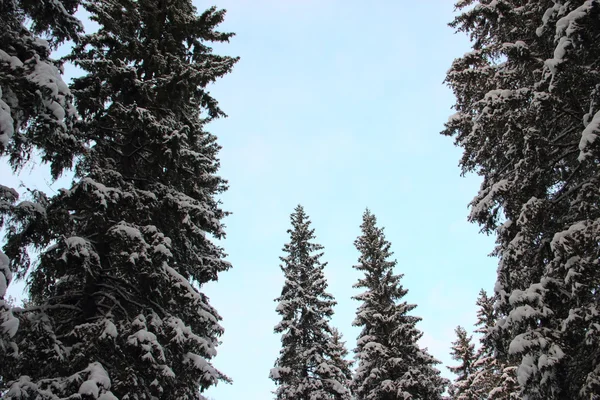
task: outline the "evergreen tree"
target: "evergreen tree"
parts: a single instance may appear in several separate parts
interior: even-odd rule
[[[300,400],[319,400],[326,399],[347,400],[351,398],[347,383],[349,379],[349,363],[343,359],[347,352],[344,347],[339,334],[329,326],[329,320],[333,314],[333,307],[336,303],[331,295],[326,292],[327,286],[323,271],[326,263],[319,261],[323,254],[323,247],[312,241],[315,237],[310,220],[299,204],[291,215],[290,242],[284,245],[285,256],[280,258],[283,263],[281,267],[285,277],[285,281],[281,296],[277,298],[278,304],[276,310],[283,320],[275,326],[275,332],[283,334],[281,339],[282,348],[273,368],[270,373],[270,378],[278,384],[275,394],[277,399]]]
[[[76,116],[72,101],[72,96],[61,76],[60,63],[50,58],[50,52],[67,39],[77,41],[82,29],[81,23],[73,16],[80,0],[33,1],[29,0],[0,0],[0,157],[5,156],[13,170],[17,171],[31,158],[34,150],[38,151],[43,161],[49,164],[52,176],[56,178],[66,168],[71,167],[74,156],[82,151],[83,147],[77,140],[72,126]],[[0,359],[4,360],[8,357],[18,354],[18,345],[13,339],[18,327],[18,319],[13,315],[12,308],[5,296],[13,276],[7,256],[0,250]],[[10,215],[20,195],[13,189],[0,184],[0,229],[4,226],[5,218]],[[21,203],[19,213],[36,212],[35,207],[29,207],[27,203]],[[5,364],[0,363],[0,388],[4,386]]]
[[[224,237],[222,218],[226,215],[214,197],[226,189],[226,182],[216,174],[219,167],[216,138],[204,130],[205,123],[224,114],[206,90],[207,85],[230,71],[237,59],[214,55],[206,43],[227,41],[232,35],[215,31],[225,13],[212,8],[199,15],[190,0],[161,1],[102,0],[84,3],[87,10],[100,27],[96,33],[80,38],[69,58],[86,72],[72,84],[80,119],[77,136],[88,147],[76,165],[76,179],[72,187],[50,198],[37,194],[31,202],[13,207],[6,249],[12,269],[22,276],[29,266],[28,246],[41,250],[39,261],[32,269],[28,287],[32,305],[18,312],[19,328],[15,336],[20,355],[3,360],[2,375],[8,381],[6,399],[44,398],[152,399],[199,399],[203,390],[227,378],[210,364],[221,334],[220,317],[200,288],[230,266],[224,259],[225,254],[209,237]]]
[[[466,331],[463,327],[459,326],[454,330],[458,338],[452,343],[451,352],[452,359],[460,362],[460,365],[449,367],[447,368],[457,376],[450,388],[450,394],[452,399],[457,400],[473,400],[478,398],[474,393],[473,382],[476,358],[475,351],[475,347],[472,343],[472,336],[468,336]]]
[[[563,1],[463,0],[456,4],[462,12],[451,25],[471,37],[474,50],[455,60],[447,76],[447,82],[456,94],[455,115],[448,121],[444,134],[455,136],[456,144],[464,149],[461,165],[464,173],[476,172],[484,178],[480,191],[471,203],[470,220],[480,223],[483,231],[497,234],[498,275],[495,292],[498,320],[489,334],[500,362],[518,366],[517,379],[525,399],[596,399],[600,390],[600,315],[598,311],[600,240],[600,141],[596,140],[600,130],[600,75],[597,63],[600,52],[600,4],[594,0]]]
[[[397,262],[388,260],[392,254],[390,250],[391,244],[385,239],[383,228],[376,227],[376,217],[367,210],[364,214],[361,229],[363,234],[356,239],[355,245],[360,253],[359,264],[354,267],[366,274],[353,286],[367,290],[353,298],[361,302],[353,325],[363,327],[357,341],[355,356],[358,366],[353,379],[353,388],[358,400],[432,399],[441,399],[447,383],[434,366],[439,363],[426,350],[419,347],[417,342],[423,335],[415,326],[422,319],[408,314],[417,306],[400,300],[409,292],[401,286],[400,281],[403,275],[395,275],[393,270]]]

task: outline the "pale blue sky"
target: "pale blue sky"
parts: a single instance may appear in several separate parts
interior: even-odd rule
[[[448,354],[456,324],[472,329],[476,311],[475,302],[480,287],[490,291],[495,280],[496,260],[486,256],[493,248],[493,238],[478,234],[478,227],[467,222],[467,204],[479,188],[478,177],[461,178],[457,164],[461,151],[439,133],[452,110],[453,95],[442,83],[452,60],[470,49],[465,35],[455,33],[446,25],[454,17],[451,0],[405,1],[380,0],[369,3],[356,0],[218,0],[210,3],[195,1],[200,10],[214,4],[229,11],[221,30],[237,32],[231,43],[218,46],[217,53],[242,56],[234,71],[210,89],[230,118],[211,123],[208,129],[220,138],[222,175],[230,181],[230,190],[222,196],[225,208],[234,213],[225,220],[227,239],[222,242],[234,267],[205,289],[221,315],[226,332],[214,364],[235,381],[232,385],[221,384],[206,394],[217,400],[236,399],[269,400],[274,386],[267,376],[280,348],[279,336],[271,333],[278,320],[273,299],[278,296],[283,282],[279,264],[282,245],[288,241],[289,215],[299,202],[312,219],[318,242],[324,246],[329,290],[339,302],[332,323],[341,330],[351,350],[359,330],[351,326],[358,303],[349,298],[358,292],[351,288],[360,275],[352,269],[359,255],[353,246],[365,207],[369,207],[384,227],[398,263],[397,272],[406,274],[402,282],[408,290],[407,300],[418,305],[414,313],[424,319],[418,326],[425,333],[421,343],[447,365],[452,363]],[[36,171],[34,180],[25,174],[19,179],[45,188]],[[0,172],[3,184],[14,184],[2,162]],[[451,377],[444,366],[440,366],[445,376]]]

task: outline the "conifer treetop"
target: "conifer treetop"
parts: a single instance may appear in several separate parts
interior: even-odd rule
[[[416,323],[422,319],[408,314],[417,307],[402,300],[408,291],[401,284],[402,274],[394,275],[395,260],[389,260],[392,254],[390,242],[385,239],[383,228],[377,227],[375,216],[367,209],[363,215],[363,221],[361,225],[361,234],[354,243],[360,253],[358,263],[354,268],[365,273],[353,287],[366,290],[352,298],[361,301],[353,325],[362,327],[354,352],[357,366],[352,383],[353,391],[356,397],[361,400],[392,399],[439,399],[444,391],[447,381],[440,377],[440,372],[433,366],[439,363],[426,350],[419,347],[417,342],[423,335],[416,327]]]
[[[347,352],[338,332],[330,326],[329,321],[336,303],[332,295],[327,292],[327,284],[324,274],[325,263],[320,260],[323,254],[323,246],[314,242],[315,234],[310,221],[303,208],[299,204],[290,216],[292,227],[288,231],[291,240],[282,247],[285,255],[280,258],[282,262],[280,266],[284,274],[285,280],[281,295],[274,301],[278,302],[276,310],[282,319],[273,330],[281,335],[282,348],[269,377],[276,382],[278,386],[275,392],[276,399],[321,400],[329,399],[350,400],[348,384],[350,377],[350,365],[344,358]]]

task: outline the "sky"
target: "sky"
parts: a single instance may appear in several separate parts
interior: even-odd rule
[[[206,128],[217,136],[222,148],[220,174],[229,181],[230,189],[222,195],[223,207],[233,213],[225,220],[227,237],[221,242],[233,267],[204,289],[223,318],[224,333],[214,364],[234,381],[231,385],[221,384],[205,393],[212,399],[264,400],[273,397],[274,383],[267,378],[280,349],[280,337],[272,331],[279,319],[274,309],[284,281],[279,264],[283,245],[289,241],[290,213],[301,203],[310,217],[319,244],[323,245],[329,291],[338,301],[331,324],[342,332],[350,350],[354,348],[359,329],[351,325],[359,303],[350,298],[360,292],[351,287],[361,275],[353,269],[359,255],[352,242],[360,235],[361,216],[367,207],[377,216],[398,262],[396,272],[404,274],[403,285],[410,291],[404,299],[418,306],[412,313],[424,319],[417,326],[425,334],[419,343],[443,363],[439,367],[446,377],[453,378],[445,367],[453,364],[449,352],[457,324],[471,331],[476,318],[475,300],[480,289],[493,290],[497,261],[489,256],[495,239],[479,233],[479,228],[467,221],[468,205],[480,186],[478,176],[462,176],[458,166],[461,150],[439,133],[452,112],[453,95],[443,82],[452,60],[470,50],[467,38],[446,25],[455,16],[451,0],[406,1],[386,0],[367,2],[355,0],[218,0],[211,2],[194,2],[201,11],[212,5],[229,10],[220,30],[237,33],[230,43],[214,46],[217,53],[242,57],[232,72],[216,83],[210,91],[230,117],[213,122]],[[53,184],[42,165],[27,167],[19,177],[12,177],[4,159],[0,159],[0,183],[11,187],[22,183],[50,191],[69,185],[69,177]],[[22,297],[23,283],[12,284],[11,294]],[[78,72],[67,67],[67,79]]]

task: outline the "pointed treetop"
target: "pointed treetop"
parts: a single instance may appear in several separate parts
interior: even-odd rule
[[[314,229],[310,229],[310,220],[299,204],[291,215],[292,228],[288,230],[290,241],[283,246],[284,256],[280,258],[282,262],[280,266],[285,276],[285,282],[280,296],[276,299],[278,303],[276,311],[282,317],[280,322],[276,325],[274,331],[282,334],[281,340],[282,346],[280,353],[270,374],[270,378],[276,382],[278,386],[275,392],[277,399],[301,399],[324,400],[329,399],[350,400],[348,385],[350,377],[349,363],[343,359],[347,352],[340,340],[340,336],[329,324],[336,303],[332,296],[326,292],[327,284],[323,270],[326,263],[320,261],[323,247],[311,240],[315,238]]]
[[[397,262],[388,260],[393,253],[390,251],[391,243],[385,239],[383,229],[376,226],[376,218],[368,209],[364,212],[361,227],[362,234],[356,239],[355,244],[360,253],[358,263],[354,268],[365,273],[353,287],[366,289],[363,293],[352,297],[361,302],[352,325],[362,327],[354,352],[358,365],[352,384],[355,393],[359,399],[378,399],[383,398],[391,400],[413,398],[439,399],[446,385],[446,380],[440,377],[440,371],[433,366],[439,363],[425,349],[421,349],[417,343],[423,334],[415,327],[420,318],[408,314],[417,306],[401,300],[408,292],[401,284],[402,274],[393,274]]]

